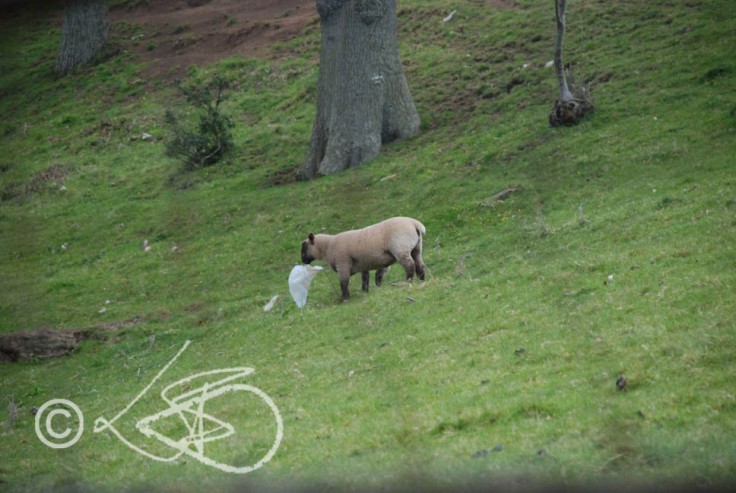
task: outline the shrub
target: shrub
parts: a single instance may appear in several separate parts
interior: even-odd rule
[[[232,119],[221,112],[220,106],[224,98],[224,92],[228,85],[221,77],[215,77],[212,81],[202,86],[188,87],[180,86],[179,88],[189,105],[193,107],[198,116],[198,121],[195,126],[189,121],[170,110],[166,111],[165,120],[169,130],[169,137],[166,141],[166,155],[180,159],[186,169],[190,170],[212,165],[218,162],[230,153],[234,147],[230,129],[233,127]]]

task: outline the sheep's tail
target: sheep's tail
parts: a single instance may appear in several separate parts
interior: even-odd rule
[[[414,224],[416,228],[417,232],[420,236],[425,234],[426,233],[426,229],[424,225],[420,222],[414,219],[413,220]]]

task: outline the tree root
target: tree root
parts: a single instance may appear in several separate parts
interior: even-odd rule
[[[550,113],[549,118],[550,125],[554,127],[561,126],[569,126],[576,125],[582,121],[588,114],[592,112],[594,108],[592,103],[586,99],[576,98],[564,101],[557,99]]]

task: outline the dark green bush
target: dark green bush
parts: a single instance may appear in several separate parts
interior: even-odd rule
[[[170,110],[166,111],[165,120],[169,130],[169,137],[166,141],[166,155],[180,159],[186,169],[190,170],[213,165],[228,155],[234,148],[231,132],[233,125],[232,119],[221,112],[220,106],[224,98],[224,92],[227,88],[227,83],[217,76],[214,80],[202,86],[188,87],[180,86],[180,90],[184,96],[188,104],[193,107],[198,120],[195,126],[189,119],[184,118]]]

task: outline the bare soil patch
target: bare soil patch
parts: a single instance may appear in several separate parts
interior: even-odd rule
[[[144,317],[135,317],[131,319],[118,322],[99,324],[88,328],[56,329],[47,327],[4,334],[0,334],[0,362],[16,362],[20,360],[38,358],[48,358],[68,355],[83,341],[94,337],[104,339],[107,333],[134,326],[145,321]]]
[[[139,0],[110,10],[110,20],[114,29],[124,32],[125,49],[132,51],[144,62],[148,63],[145,76],[166,80],[183,77],[190,66],[202,66],[219,60],[238,55],[246,57],[267,57],[272,55],[270,48],[274,42],[292,39],[301,34],[305,26],[318,20],[315,0],[157,0],[153,1]],[[131,33],[125,26],[142,26],[142,32]]]
[[[485,0],[486,4],[492,7],[502,9],[510,9],[516,7],[516,2],[513,0]]]
[[[132,51],[141,61],[149,63],[144,75],[147,78],[170,80],[185,76],[190,66],[203,66],[219,60],[238,55],[246,57],[275,57],[272,46],[275,42],[289,40],[301,36],[308,25],[319,23],[315,0],[132,0],[125,5],[117,6],[110,11],[110,20],[128,51]],[[515,0],[472,0],[499,9],[511,9],[516,7]],[[143,29],[133,32],[125,26],[135,26]]]

